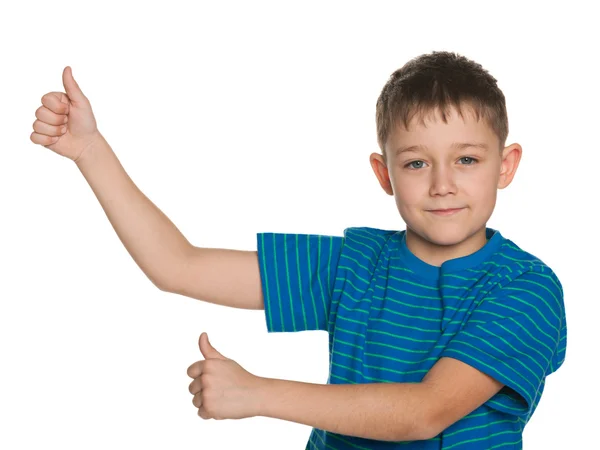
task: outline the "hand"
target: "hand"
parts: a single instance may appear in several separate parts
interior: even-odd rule
[[[246,371],[236,362],[223,356],[210,344],[206,333],[201,333],[199,341],[200,351],[206,360],[194,362],[188,369],[186,374],[195,380],[189,385],[189,391],[194,395],[193,403],[198,409],[198,415],[204,419],[238,419],[256,416],[260,410],[260,396],[264,380]]]
[[[34,131],[29,139],[36,144],[42,145],[61,155],[69,158],[76,162],[90,145],[101,137],[97,127],[96,121],[89,101],[85,96],[72,76],[71,68],[67,65],[63,72],[63,82],[66,92],[52,92],[45,94],[42,98],[42,106],[35,113],[37,120],[33,124]]]

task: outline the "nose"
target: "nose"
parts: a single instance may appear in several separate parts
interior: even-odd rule
[[[438,165],[431,171],[430,194],[431,196],[440,195],[445,195],[453,193],[456,193],[456,185],[453,171],[449,168]]]

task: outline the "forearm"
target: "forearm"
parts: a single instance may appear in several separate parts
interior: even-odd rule
[[[261,416],[277,418],[307,425],[316,428],[340,434],[384,441],[401,441],[429,439],[431,436],[427,412],[431,402],[429,390],[421,383],[385,383],[363,384],[324,385],[274,379],[265,379],[261,405]]]
[[[137,264],[153,283],[162,289],[173,276],[172,272],[178,270],[176,262],[183,260],[182,256],[190,247],[189,242],[161,210],[157,207],[141,192],[128,175],[110,146],[100,133],[98,138],[75,163],[89,184],[122,243]]]

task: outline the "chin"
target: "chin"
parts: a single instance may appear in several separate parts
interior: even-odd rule
[[[441,227],[431,227],[419,229],[417,228],[411,227],[414,233],[418,234],[421,238],[435,245],[442,246],[454,246],[460,244],[470,237],[471,233],[463,227],[455,226],[455,227],[448,225]]]

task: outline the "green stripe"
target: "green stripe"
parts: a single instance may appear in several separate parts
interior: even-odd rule
[[[314,289],[309,288],[309,290],[311,297],[314,315],[316,326],[316,328],[319,328],[319,320],[316,307],[316,304],[314,296]],[[307,256],[308,272],[311,277],[313,273],[311,265],[310,241],[310,238],[307,238]],[[299,277],[300,279],[300,274]]]
[[[461,441],[451,445],[444,446],[444,450],[447,450],[463,444],[481,441],[483,440],[487,440],[491,438],[505,434],[517,434],[521,435],[521,432],[517,432],[510,430],[506,430],[508,431],[503,431],[495,433],[489,434],[487,436],[479,438],[475,438]],[[522,437],[518,440],[513,442],[508,443],[506,442],[489,447],[487,448],[492,449],[497,448],[506,445],[512,445],[522,442]]]
[[[520,337],[511,330],[498,323],[497,324],[497,325],[508,333],[511,334],[520,341],[522,345],[523,345],[529,349],[536,352],[545,359],[547,360],[546,356],[534,347],[531,346],[519,338]],[[523,353],[524,354],[528,356],[534,361],[537,363],[540,368],[544,371],[544,370],[534,358],[527,354]],[[496,336],[496,335],[488,331],[488,333],[500,338],[500,336]]]
[[[523,412],[523,408],[517,408],[507,405],[506,404],[496,400],[491,400],[487,403],[489,403],[489,405],[494,406],[494,405],[498,408],[502,408],[507,409],[513,411],[518,414],[522,414]]]
[[[375,253],[376,255],[376,250],[355,239],[351,236],[346,235],[346,239],[349,241],[356,243],[360,245],[363,245],[370,250],[372,254],[368,255],[359,250],[357,247],[348,245],[347,244],[346,249],[354,251],[360,254],[366,258],[364,259],[371,260],[373,257]]]
[[[332,287],[330,279],[331,269],[331,258],[333,251],[333,239],[329,239],[330,244],[329,255],[327,270],[328,276],[328,284],[327,288],[328,292],[328,302],[330,295],[331,291],[331,287]]]
[[[438,325],[441,321],[442,320],[438,318],[432,318],[421,316],[412,315],[395,311],[388,308],[371,306],[371,310],[379,311],[383,311],[392,314],[413,319],[416,319],[426,321],[434,322]]]
[[[510,286],[507,286],[502,289],[509,290],[514,290],[524,292],[536,297],[542,301],[545,304],[552,314],[560,323],[560,319],[561,320],[554,310],[551,308],[543,297],[534,292],[527,290]],[[547,314],[543,314],[531,303],[526,302],[518,297],[510,295],[508,297],[512,298],[535,309],[544,319]],[[545,321],[551,326],[553,326],[547,320]]]
[[[317,276],[318,284],[320,289],[324,312],[325,321],[324,328],[327,329],[327,324],[329,317],[327,307],[325,301],[325,295],[324,295],[322,283],[320,275],[321,271],[320,269],[321,257],[321,242],[322,240],[320,235],[318,241],[318,255],[317,260],[319,265],[317,269]]]
[[[455,352],[460,354],[470,359],[478,362],[485,367],[494,373],[500,375],[501,379],[497,380],[502,382],[502,379],[508,378],[510,382],[511,381],[525,393],[525,395],[528,395],[528,391],[519,383],[512,378],[507,377],[502,373],[498,371],[495,367],[490,366],[472,355],[469,355],[458,350],[453,348],[446,349],[445,355],[448,352]],[[483,351],[477,347],[467,342],[456,339],[454,339],[453,342],[462,344],[475,349],[477,353],[486,355],[492,359],[496,359],[490,355]],[[537,392],[537,387],[531,383],[528,379],[524,377],[517,372],[509,365],[502,360],[498,360],[498,362],[503,364],[522,378]],[[533,400],[531,397],[527,403],[531,403]]]
[[[269,327],[270,330],[273,330],[273,325],[271,308],[269,302],[270,302],[269,285],[267,270],[266,266],[265,255],[264,236],[261,234],[259,234],[259,238],[261,246],[261,252],[262,268],[265,279],[264,281],[265,291],[263,301],[265,305],[265,309],[268,313]]]
[[[495,298],[487,301],[496,305],[499,307],[505,308],[517,313],[519,315],[526,317],[534,326],[538,331],[548,337],[551,341],[555,341],[555,338],[544,332],[530,316],[520,310],[516,309],[504,304],[495,302]],[[515,319],[511,316],[505,316],[513,320]],[[519,300],[512,296],[507,296],[517,300]],[[548,347],[551,351],[553,350]],[[555,328],[557,327],[552,327]]]
[[[509,423],[516,424],[520,422],[518,417],[513,420],[499,420],[491,422],[487,422],[483,424],[464,428],[459,429],[453,432],[445,432],[443,436],[448,437],[453,436],[464,432],[469,431],[486,428],[490,428],[494,425],[505,423]],[[479,415],[490,415],[489,411]]]
[[[478,281],[481,279],[479,278],[470,278],[448,273],[450,274],[445,274],[445,277],[451,277],[456,278],[467,281]]]
[[[372,365],[365,364],[362,366],[372,369],[376,369],[382,371],[386,371],[402,375],[410,374],[415,373],[426,373],[430,370],[428,369],[419,370],[407,371],[403,371]],[[434,358],[432,359],[436,359],[438,358]],[[367,378],[366,375],[365,378]]]
[[[295,248],[296,258],[298,277],[298,283],[300,299],[299,302],[302,308],[302,311],[304,323],[304,330],[308,329],[306,314],[304,304],[304,298],[302,288],[302,283],[300,269],[299,246],[299,236],[300,235],[296,234],[296,241]],[[307,242],[310,237],[311,236],[307,236]],[[309,270],[309,277],[311,273]]]
[[[435,333],[439,335],[440,333],[439,328],[438,330],[434,329],[427,329],[413,326],[407,325],[404,324],[400,325],[396,322],[390,321],[385,319],[371,318],[371,321],[378,322],[387,323],[391,325],[398,326],[403,328],[415,330],[424,332],[429,333]]]
[[[362,237],[363,238],[369,240],[373,242],[377,245],[377,248],[380,248],[385,241],[377,240],[374,239],[367,236],[365,236],[361,233],[360,232],[356,232],[355,234]],[[361,244],[366,246],[366,244],[362,243]],[[373,235],[379,237],[379,236],[372,234]]]
[[[350,308],[346,306],[342,303],[338,303],[340,304],[338,305],[348,311],[353,312],[359,312],[364,313],[368,315],[369,313],[369,311],[363,309],[355,308]]]
[[[435,356],[422,359],[418,361],[403,360],[398,358],[393,357],[380,354],[365,352],[365,356],[377,357],[411,365],[418,365],[430,361],[436,361],[440,358],[437,356]],[[387,368],[377,367],[382,370],[386,370]],[[378,366],[373,366],[376,367]]]
[[[416,342],[425,343],[433,343],[437,342],[437,339],[429,340],[424,340],[412,338],[407,336],[394,334],[389,332],[378,330],[368,330],[372,334],[379,334],[387,336],[391,336],[398,339],[402,339]],[[364,340],[366,336],[361,333],[352,331],[344,328],[340,326],[336,325],[336,329],[352,335],[356,335],[362,337]]]
[[[522,280],[515,280],[517,281],[530,283],[538,286],[544,289],[550,293],[554,298],[558,307],[558,309],[562,311],[562,303],[556,295],[546,286],[540,283],[536,282],[532,280],[524,279],[520,279]],[[511,288],[508,285],[507,288]],[[539,274],[540,276],[544,274]],[[515,289],[517,288],[513,288],[511,289]]]
[[[348,271],[352,273],[354,276],[362,281],[367,285],[369,284],[369,281],[363,278],[356,273],[352,267],[341,264],[342,259],[348,259],[353,260],[344,254],[342,254],[340,258],[340,264],[338,265],[338,269],[343,269]],[[355,261],[357,265],[361,267],[365,270],[368,270],[360,265],[356,260],[352,261]]]
[[[511,360],[515,360],[516,361],[533,375],[534,379],[538,379],[540,376],[540,374],[536,374],[530,367],[526,365],[519,359],[511,357],[503,351],[490,343],[486,340],[479,336],[474,335],[468,332],[463,330],[461,334],[464,334],[480,341],[485,342],[489,346]],[[502,339],[505,343],[509,345],[512,349],[523,355],[528,356],[539,366],[542,371],[542,375],[544,373],[544,369],[530,356],[524,353],[519,351]],[[487,332],[491,335],[492,333]]]
[[[281,301],[281,297],[279,280],[277,259],[276,250],[277,249],[276,244],[275,234],[273,234],[273,251],[274,259],[275,277],[276,281],[278,298],[279,308],[281,323],[281,329],[285,331],[285,324],[283,316],[283,309]]]
[[[286,270],[286,281],[288,288],[290,307],[290,314],[292,321],[293,332],[296,332],[295,317],[293,305],[291,287],[289,269],[288,261],[287,248],[287,235],[285,235],[284,242],[284,255]]]
[[[439,344],[434,347],[430,349],[424,350],[415,350],[391,345],[391,344],[382,343],[374,341],[366,341],[366,344],[373,345],[377,345],[392,348],[398,351],[400,351],[410,353],[429,353],[437,349],[442,349],[446,347],[445,345],[441,344]],[[420,342],[424,342],[422,341],[417,341]]]

